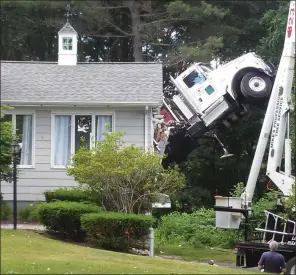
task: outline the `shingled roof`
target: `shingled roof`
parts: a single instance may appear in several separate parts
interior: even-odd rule
[[[72,27],[70,23],[67,22],[59,32],[60,33],[64,33],[62,32],[70,33],[68,32],[73,33],[71,32],[76,33],[77,33],[73,27]]]
[[[123,104],[140,105],[159,106],[162,102],[163,93],[162,92],[163,84],[162,63],[79,63],[75,66],[60,66],[56,63],[38,62],[17,62],[1,61],[1,100],[2,104],[8,104],[12,105],[17,104],[23,105],[38,104],[44,105],[48,104],[52,105],[59,104],[92,105],[117,105]]]

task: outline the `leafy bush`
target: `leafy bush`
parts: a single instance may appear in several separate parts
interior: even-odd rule
[[[3,200],[3,196],[1,192],[0,194],[1,200],[0,204],[1,203],[0,207],[1,213],[1,221],[5,221],[11,216],[12,212],[12,211],[11,207],[7,204],[7,202]]]
[[[72,166],[67,169],[68,175],[73,176],[79,186],[86,189],[100,197],[102,205],[109,211],[113,211],[131,213],[140,213],[153,198],[158,193],[164,193],[168,195],[172,198],[182,189],[185,183],[185,176],[177,166],[166,169],[162,166],[160,156],[151,152],[145,152],[141,149],[133,145],[127,146],[122,138],[123,133],[108,132],[103,135],[106,137],[90,149],[82,146],[74,155]]]
[[[38,217],[37,212],[38,214],[38,209],[37,209],[39,204],[37,203],[33,204],[30,204],[27,206],[20,209],[18,213],[19,220],[22,222],[31,222],[38,221]]]
[[[86,202],[91,201],[90,195],[85,191],[83,191],[77,188],[59,188],[57,189],[44,192],[46,202],[59,201],[65,201],[82,202]]]
[[[102,211],[101,207],[95,205],[76,202],[60,201],[55,201],[57,202],[41,203],[38,207],[37,211],[38,213],[39,220],[48,230],[59,232],[64,234],[70,238],[77,240],[84,240],[85,234],[81,229],[80,216],[87,213],[96,213]]]
[[[295,203],[296,201],[295,182],[292,187],[292,194],[284,201],[284,205],[286,216],[291,219],[296,219],[296,207]]]
[[[244,191],[245,189],[244,183],[242,182],[237,183],[239,184],[234,185],[232,190],[230,192],[230,196],[233,197],[240,197]]]
[[[191,214],[175,212],[163,217],[159,226],[155,232],[155,238],[157,243],[162,243],[181,244],[179,243],[189,244],[195,247],[206,246],[228,248],[232,248],[239,237],[240,232],[233,230],[226,230],[215,228],[215,210],[202,208],[201,209]]]
[[[257,223],[263,220],[264,221],[265,221],[265,217],[264,210],[267,210],[272,212],[276,210],[277,202],[277,197],[280,193],[280,192],[275,190],[271,190],[271,191],[265,193],[258,201],[253,204],[252,208],[254,215],[254,217]]]
[[[101,213],[97,213],[85,214],[81,216],[81,223],[82,227],[85,231],[89,239],[105,249],[111,249],[123,251],[127,251],[131,245],[138,241],[143,241],[147,236],[149,232],[149,228],[152,226],[153,220],[152,216],[143,215],[139,214],[131,214],[116,212],[103,212]]]

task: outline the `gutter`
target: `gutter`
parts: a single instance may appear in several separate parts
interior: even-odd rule
[[[14,101],[2,100],[0,105],[21,106],[46,106],[50,107],[61,106],[76,107],[81,106],[98,107],[96,106],[109,107],[120,107],[124,106],[129,107],[127,106],[134,107],[141,107],[145,106],[158,107],[162,105],[162,100],[158,101],[150,102],[123,102],[119,101],[115,102],[97,102],[93,101],[89,102],[76,102],[54,101],[50,101],[52,102],[44,101],[34,101],[30,102],[26,101]]]

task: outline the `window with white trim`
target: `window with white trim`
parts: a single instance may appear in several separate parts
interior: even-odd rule
[[[63,50],[72,50],[73,44],[73,39],[70,37],[63,37],[62,40]]]
[[[20,158],[20,162],[19,165],[22,166],[32,166],[33,164],[33,115],[10,114],[6,114],[3,119],[6,121],[11,121],[13,126],[13,129],[17,137],[17,141],[19,142],[21,150]]]
[[[104,133],[111,132],[113,127],[112,122],[112,115],[80,115],[54,114],[53,121],[53,166],[58,167],[63,167],[71,163],[71,157],[74,153],[78,151],[81,146],[88,148],[90,148],[92,141],[98,142],[104,138]]]

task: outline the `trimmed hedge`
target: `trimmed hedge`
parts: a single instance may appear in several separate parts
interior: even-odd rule
[[[68,237],[75,240],[84,240],[85,236],[85,232],[81,228],[80,216],[87,213],[97,213],[103,211],[101,207],[91,204],[86,204],[77,202],[59,201],[55,201],[57,202],[42,203],[39,205],[37,210],[40,223],[44,225],[48,230],[54,231],[65,234]]]
[[[84,202],[88,202],[91,201],[89,194],[87,192],[80,190],[76,188],[60,188],[53,190],[44,192],[46,202],[61,201]]]
[[[121,251],[128,251],[132,244],[145,241],[149,233],[149,229],[152,225],[154,220],[151,216],[136,214],[131,214],[116,212],[103,212],[97,213],[85,214],[81,216],[81,227],[86,233],[89,240],[106,249]]]

